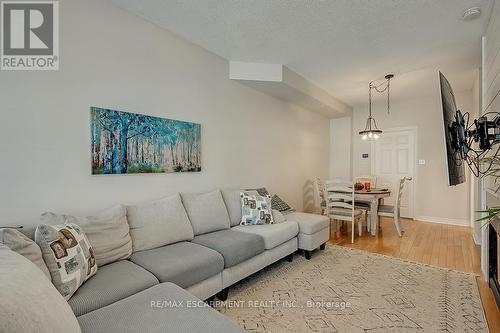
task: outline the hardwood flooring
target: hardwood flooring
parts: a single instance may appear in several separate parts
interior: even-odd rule
[[[330,243],[375,253],[379,253],[435,266],[468,272],[472,272],[480,275],[477,279],[483,305],[489,326],[490,332],[500,332],[500,313],[492,293],[482,275],[480,267],[480,247],[474,244],[470,228],[440,224],[428,223],[410,220],[403,220],[402,224],[405,231],[402,238],[398,236],[391,218],[381,218],[381,227],[376,237],[369,235],[364,228],[362,237],[357,237],[357,228],[355,242],[351,244],[350,224],[338,232],[333,232],[333,222]]]

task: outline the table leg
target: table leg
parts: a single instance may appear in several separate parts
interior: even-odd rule
[[[378,227],[378,200],[376,199],[374,200],[372,200],[370,204],[371,226],[371,232],[372,236],[376,236],[377,235]]]

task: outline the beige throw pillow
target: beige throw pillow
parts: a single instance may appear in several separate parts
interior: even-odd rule
[[[53,284],[67,301],[83,283],[97,272],[97,266],[94,251],[83,231],[78,225],[70,223],[66,223],[68,224],[52,226],[45,224],[39,224],[35,232],[35,240],[40,247],[45,262],[50,272]]]
[[[127,209],[127,215],[130,225],[130,230],[134,252],[157,248],[166,245],[182,241],[189,241],[193,239],[193,229],[178,193],[161,199],[141,204],[128,206]]]
[[[20,254],[28,259],[36,265],[46,275],[49,280],[51,280],[50,273],[43,259],[41,251],[39,246],[35,242],[19,231],[15,229],[7,228],[2,228],[0,231],[0,243],[5,245],[15,252]]]
[[[225,229],[229,229],[231,225],[229,215],[220,190],[218,189],[213,191],[204,193],[181,193],[182,201],[186,210],[187,214],[192,225],[195,236],[198,235]]]
[[[123,206],[119,205],[107,210],[96,216],[78,217],[68,215],[49,213],[42,214],[42,222],[51,225],[58,225],[68,223],[74,223],[82,228],[92,247],[99,267],[119,260],[126,259],[132,254],[132,241],[129,230],[129,225],[127,221],[127,209]]]

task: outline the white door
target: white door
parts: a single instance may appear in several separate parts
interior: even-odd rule
[[[373,142],[372,147],[372,174],[377,176],[377,188],[387,188],[391,190],[391,196],[384,199],[384,204],[394,205],[395,204],[399,181],[403,177],[411,177],[415,179],[414,175],[415,165],[415,142],[416,131],[412,129],[406,130],[388,130],[383,133],[379,139]],[[414,218],[414,180],[406,182],[403,194],[401,200],[401,217]]]

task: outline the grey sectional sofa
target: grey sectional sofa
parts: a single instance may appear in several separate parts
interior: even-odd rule
[[[286,221],[277,224],[244,226],[240,225],[241,213],[240,190],[223,189],[201,194],[181,194],[182,205],[168,208],[161,200],[150,204],[126,207],[134,249],[130,258],[113,262],[99,267],[96,274],[83,284],[67,302],[77,318],[83,332],[241,332],[239,327],[209,307],[179,308],[155,308],[153,302],[176,301],[196,302],[216,296],[222,300],[227,299],[229,287],[244,278],[283,258],[292,261],[294,253],[299,249],[304,250],[308,259],[315,248],[323,247],[329,236],[329,222],[327,217],[312,214],[294,213],[288,215]],[[169,227],[149,222],[156,219],[167,221]]]

